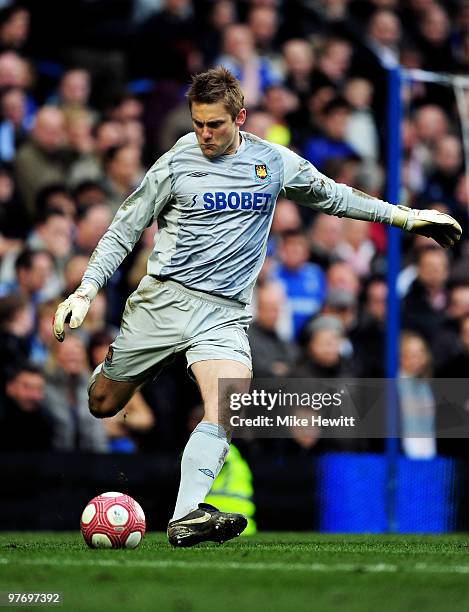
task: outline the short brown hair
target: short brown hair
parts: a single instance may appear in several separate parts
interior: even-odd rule
[[[192,82],[189,90],[186,95],[191,109],[193,103],[214,104],[222,100],[233,121],[244,106],[244,96],[239,82],[227,68],[220,66],[201,73],[192,77]]]

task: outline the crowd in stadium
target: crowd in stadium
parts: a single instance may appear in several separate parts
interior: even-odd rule
[[[191,74],[219,63],[229,67],[242,83],[248,111],[246,131],[294,149],[329,177],[378,197],[385,197],[386,72],[382,65],[469,74],[469,4],[463,0],[441,3],[430,0],[122,0],[44,2],[0,3],[0,382],[3,394],[0,412],[0,449],[7,450],[55,449],[60,451],[131,452],[182,445],[200,413],[198,392],[187,376],[183,360],[177,361],[133,398],[123,415],[101,421],[88,414],[87,383],[89,373],[102,361],[116,333],[125,301],[143,276],[157,226],[148,227],[134,251],[95,300],[82,327],[59,344],[52,337],[51,321],[58,303],[77,288],[92,253],[121,203],[136,188],[150,165],[192,127],[185,94]],[[316,213],[284,199],[277,202],[269,246],[252,307],[254,319],[249,332],[255,377],[383,377],[386,310],[386,235],[383,226]],[[468,187],[456,101],[451,88],[417,82],[403,90],[405,111],[402,126],[402,204],[450,212],[463,226],[463,241],[448,252],[427,238],[403,235],[399,289],[401,304],[400,376],[415,379],[468,376],[469,368],[469,296]],[[400,408],[424,410],[431,431],[435,408],[430,387],[424,382],[403,392]],[[438,450],[431,434],[422,441],[408,439],[404,449],[411,457],[432,457]],[[315,439],[296,441],[306,452],[319,447]]]

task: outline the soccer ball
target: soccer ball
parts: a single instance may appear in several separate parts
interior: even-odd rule
[[[136,548],[145,534],[146,524],[144,512],[139,504],[130,496],[117,492],[106,492],[92,499],[85,508],[81,517],[80,526],[82,534],[87,545],[92,548]]]

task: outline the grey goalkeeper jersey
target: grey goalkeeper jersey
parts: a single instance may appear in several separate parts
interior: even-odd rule
[[[206,158],[199,147],[194,132],[184,136],[150,168],[138,189],[125,200],[92,256],[83,279],[100,287],[104,285],[136,243],[144,229],[157,218],[159,228],[147,267],[148,274],[174,280],[189,288],[249,303],[255,281],[264,260],[268,236],[277,196],[285,197],[324,213],[386,223],[391,223],[393,206],[383,201],[358,195],[348,186],[336,183],[320,173],[307,161],[285,147],[267,142],[249,133],[241,132],[242,140],[236,153],[212,159]]]

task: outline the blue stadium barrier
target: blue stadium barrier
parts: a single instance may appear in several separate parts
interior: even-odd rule
[[[318,458],[317,462],[316,483],[316,496],[317,494],[319,531],[327,533],[381,533],[386,531],[387,521],[385,503],[386,461],[384,456],[369,454],[337,453],[328,453]]]
[[[400,457],[398,467],[398,482],[396,500],[396,514],[399,533],[442,533],[455,530],[456,525],[456,501],[454,492],[456,473],[456,462],[452,459],[440,457],[429,461],[418,461]]]
[[[342,453],[328,453],[317,459],[315,470],[316,480],[316,497],[319,531],[327,533],[383,533],[387,532],[386,491],[387,460],[386,455]],[[455,529],[456,513],[454,493],[455,469],[455,461],[448,458],[438,458],[426,461],[411,460],[400,456],[397,464],[395,520],[397,533],[443,533]]]

